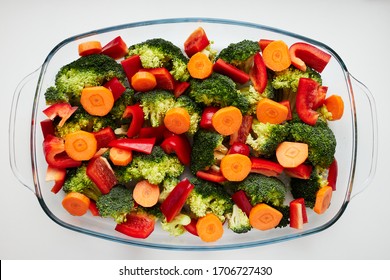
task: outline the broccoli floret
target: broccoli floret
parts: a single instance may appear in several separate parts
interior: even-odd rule
[[[103,195],[96,201],[96,205],[99,211],[99,214],[103,217],[113,217],[116,223],[122,223],[126,221],[126,215],[130,213],[134,208],[134,202],[131,190],[126,188],[122,185],[117,185],[112,188],[108,194]]]
[[[140,55],[141,63],[144,68],[154,68],[163,67],[167,68],[176,80],[182,81],[186,81],[190,77],[189,73],[187,69],[188,58],[184,55],[180,48],[175,45],[171,42],[161,38],[155,38],[130,46],[128,50],[128,56],[135,55]]]
[[[102,194],[99,189],[86,174],[86,165],[84,164],[77,168],[69,169],[66,175],[66,178],[63,187],[63,191],[67,193],[72,192],[78,192],[83,194],[96,202]]]
[[[114,171],[119,182],[123,183],[127,183],[133,180],[140,180],[144,179],[148,180],[151,184],[159,184],[164,181],[164,179],[171,177],[178,177],[184,172],[184,167],[175,155],[169,155],[164,152],[160,146],[155,146],[150,154],[134,153],[133,160],[128,166],[124,167],[115,168]]]
[[[273,156],[276,150],[277,146],[287,138],[289,134],[288,124],[278,124],[264,123],[260,122],[256,119],[254,119],[252,124],[252,128],[253,134],[249,134],[247,138],[246,143],[257,153],[265,157],[269,157]]]
[[[108,117],[110,117],[114,120],[118,121],[118,122],[122,120],[122,117],[126,107],[133,104],[134,91],[132,89],[128,88],[122,94],[115,102],[113,107],[109,113]]]
[[[314,208],[316,198],[316,194],[318,190],[322,187],[326,186],[328,183],[327,179],[328,173],[326,168],[315,166],[313,169],[309,179],[305,179],[291,178],[290,185],[291,189],[291,193],[294,198],[304,198],[306,207]]]
[[[287,192],[285,184],[279,179],[275,177],[269,177],[261,174],[251,173],[242,181],[233,185],[236,191],[241,190],[245,192],[253,206],[260,203],[264,203],[268,204],[272,206],[279,206],[283,205]]]
[[[145,119],[150,121],[151,125],[154,127],[160,126],[163,122],[164,117],[167,111],[172,108],[175,104],[175,99],[174,94],[170,92],[165,90],[154,90],[148,92],[137,94],[135,97],[140,103],[144,113]]]
[[[217,162],[215,155],[215,150],[221,146],[223,141],[223,136],[216,132],[203,129],[201,129],[193,136],[193,144],[191,154],[191,161],[190,166],[191,172],[195,175],[197,171],[201,170],[205,170],[209,168]]]
[[[253,63],[253,59],[254,55],[260,51],[260,48],[258,42],[250,40],[243,40],[237,43],[231,43],[225,48],[221,50],[216,59],[220,58],[226,62],[231,64],[248,73]]]
[[[161,220],[161,225],[163,230],[167,231],[171,235],[175,236],[179,236],[185,233],[186,231],[185,227],[183,227],[187,225],[191,222],[191,218],[187,215],[180,213],[170,222],[167,222],[166,219]]]
[[[209,213],[212,213],[219,217],[220,221],[225,221],[227,215],[231,214],[234,205],[233,201],[231,197],[226,191],[223,186],[196,178],[190,180],[194,187],[187,199],[186,202],[190,209],[193,214],[197,217],[202,217]]]
[[[234,106],[240,109],[244,113],[248,112],[250,105],[247,99],[237,90],[236,85],[233,80],[226,76],[218,73],[212,73],[211,76],[205,79],[190,79],[190,87],[189,96],[196,102],[202,104],[206,106],[215,106],[219,107]]]
[[[278,225],[277,224],[276,228],[280,228],[287,227],[290,223],[290,209],[289,205],[282,205],[280,206],[273,206],[275,209],[282,213],[282,218]]]
[[[333,131],[329,128],[327,124],[320,120],[313,126],[301,122],[297,122],[290,124],[290,134],[294,141],[301,142],[308,144],[308,159],[314,166],[318,166],[326,168],[330,166],[334,158],[336,147],[336,139]]]
[[[232,209],[232,213],[228,218],[228,228],[232,230],[233,232],[238,233],[245,233],[251,230],[251,227],[248,216],[235,204],[234,204]]]
[[[202,111],[201,107],[189,97],[186,95],[180,95],[182,96],[178,97],[174,106],[175,107],[180,107],[186,109],[190,116],[190,128],[188,132],[189,135],[194,135],[196,131],[197,131],[199,127],[199,123],[201,119]]]
[[[73,104],[79,104],[82,89],[85,87],[96,86],[100,86],[111,79],[115,77],[119,79],[124,85],[126,80],[126,76],[123,69],[120,64],[113,59],[105,55],[99,54],[84,56],[62,67],[57,74],[55,80],[55,88],[50,86],[45,94],[46,104],[53,104],[59,101],[71,102]]]
[[[179,182],[180,180],[176,177],[168,177],[167,179],[166,177],[162,183],[162,189],[159,196],[159,202],[161,202],[165,200],[170,192],[172,191]]]

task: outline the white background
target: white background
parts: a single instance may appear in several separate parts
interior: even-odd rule
[[[386,145],[389,138],[388,107],[390,103],[389,93],[390,1],[385,0],[325,1],[281,1],[277,0],[267,1],[202,1],[162,1],[148,0],[142,1],[118,0],[104,1],[78,0],[54,1],[0,0],[0,36],[1,126],[3,139],[0,154],[1,181],[0,186],[0,259],[193,259],[390,259],[390,213],[388,204],[390,193],[388,165],[389,149]],[[120,244],[84,235],[62,228],[50,220],[43,211],[33,193],[21,185],[13,175],[9,166],[7,129],[13,92],[22,78],[40,66],[52,48],[65,38],[84,32],[113,25],[159,18],[186,17],[214,17],[247,21],[285,29],[321,41],[330,46],[342,57],[350,72],[370,89],[376,100],[379,125],[379,151],[376,177],[366,190],[352,200],[344,214],[335,225],[321,233],[291,241],[254,248],[229,251],[194,252],[148,249]],[[31,117],[26,114],[26,121]]]

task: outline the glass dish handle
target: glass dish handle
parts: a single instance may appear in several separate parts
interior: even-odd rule
[[[354,100],[357,113],[357,135],[357,152],[354,188],[352,192],[352,197],[353,197],[365,190],[372,181],[375,175],[377,162],[378,136],[377,117],[375,101],[373,96],[369,89],[362,83],[351,75],[351,83],[353,87],[355,100]],[[361,121],[364,117],[365,121]]]
[[[35,89],[39,75],[39,69],[38,69],[28,75],[20,82],[15,90],[13,98],[9,123],[9,155],[10,165],[15,177],[25,186],[33,192],[35,192],[32,168],[30,145],[30,137],[32,127],[30,122],[34,100],[34,95]]]

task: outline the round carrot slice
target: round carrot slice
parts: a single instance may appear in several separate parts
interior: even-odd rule
[[[102,86],[96,86],[94,87],[87,87],[82,90],[80,102],[83,108],[90,114],[94,116],[104,116],[108,114],[111,110],[114,104],[114,98],[112,93],[109,89]]]

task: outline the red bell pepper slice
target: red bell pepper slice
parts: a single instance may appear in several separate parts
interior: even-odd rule
[[[267,39],[260,39],[258,43],[259,43],[259,48],[260,46],[261,51],[264,51],[265,47],[267,47],[269,43],[273,42],[273,40]]]
[[[107,148],[109,143],[113,140],[117,139],[116,138],[116,136],[112,128],[111,127],[107,127],[100,130],[101,131],[93,132],[93,133],[97,142],[97,150],[99,150],[101,148]]]
[[[281,104],[287,107],[288,111],[288,114],[286,120],[289,121],[287,120],[292,120],[292,116],[291,105],[289,100],[283,100],[279,102]]]
[[[177,81],[176,80],[173,92],[175,97],[178,98],[180,96],[189,88],[190,84],[189,82],[185,81],[181,82]]]
[[[138,135],[144,123],[144,115],[142,107],[138,103],[133,105],[127,106],[123,114],[122,118],[126,119],[131,117],[132,119],[129,127],[127,133],[128,138],[132,138]]]
[[[315,125],[319,117],[319,113],[315,109],[319,107],[323,102],[325,98],[327,87],[322,87],[315,81],[309,78],[300,78],[298,85],[297,93],[296,98],[296,110],[298,115],[301,120],[307,124],[311,125]]]
[[[161,89],[163,89],[173,91],[175,86],[175,81],[171,73],[165,68],[162,67],[158,68],[142,69],[139,71],[146,71],[154,75],[157,83],[156,88]]]
[[[128,53],[128,49],[126,44],[123,39],[119,36],[108,42],[104,47],[103,45],[101,53],[111,57],[114,59],[118,59],[123,57]]]
[[[55,117],[59,117],[62,119],[61,120],[57,126],[62,127],[66,121],[77,109],[78,108],[77,106],[73,106],[73,108],[69,103],[63,102],[59,103],[55,103],[43,110],[43,112],[49,119],[54,120]]]
[[[185,135],[174,135],[165,139],[160,145],[164,152],[168,154],[175,153],[181,163],[188,166],[190,164],[191,154],[191,147],[190,143],[188,139]]]
[[[109,143],[109,147],[115,147],[144,153],[146,154],[150,154],[155,144],[156,138],[138,138],[134,139],[122,138],[120,139],[116,139],[112,141]]]
[[[196,176],[201,179],[212,182],[217,183],[222,183],[227,181],[227,179],[220,173],[204,171],[201,170],[196,172]]]
[[[249,75],[243,71],[219,58],[214,64],[213,67],[213,71],[220,73],[229,77],[234,81],[241,84],[244,84],[250,80]]]
[[[113,170],[110,165],[107,159],[101,156],[99,157],[95,157],[90,160],[87,166],[86,171],[87,175],[95,184],[98,187],[102,194],[107,194],[118,182],[115,175]]]
[[[212,116],[220,109],[217,107],[206,107],[203,111],[199,125],[201,128],[205,129],[209,129],[209,130],[213,129],[212,120]]]
[[[198,27],[198,28],[194,30],[186,40],[184,43],[184,50],[188,57],[190,57],[196,53],[201,51],[207,47],[210,43],[204,30],[202,27]]]
[[[141,68],[142,70],[142,65],[141,60],[139,55],[133,55],[121,61],[121,64],[123,68],[127,78],[130,83],[131,81],[131,79],[135,73],[137,73]]]
[[[313,169],[313,165],[303,163],[293,168],[285,168],[284,170],[287,175],[293,178],[305,179],[309,179],[311,175]]]
[[[328,175],[327,182],[328,180],[328,185],[331,186],[333,191],[337,190],[336,189],[336,186],[338,174],[338,164],[336,159],[335,158],[329,167],[328,171]]]
[[[48,135],[54,135],[55,133],[54,125],[52,120],[51,119],[47,119],[40,122],[42,133],[45,140]]]
[[[235,204],[249,217],[250,212],[252,208],[252,206],[245,192],[246,191],[240,190],[232,194],[232,198]]]
[[[48,181],[53,181],[55,182],[51,190],[51,192],[55,193],[55,194],[59,192],[62,188],[63,185],[65,181],[66,175],[66,169],[64,168],[59,168],[49,165],[47,169],[46,174],[45,180]]]
[[[116,224],[115,230],[130,237],[144,239],[148,237],[154,230],[155,224],[155,219],[147,214],[139,213],[131,213],[126,216],[126,221],[120,224]]]
[[[237,132],[230,136],[230,142],[229,140],[230,145],[233,145],[233,143],[238,142],[242,143],[246,143],[247,137],[249,134],[251,130],[253,121],[253,116],[247,115],[243,116],[243,117],[241,125],[238,131],[239,132]]]
[[[66,168],[79,167],[83,162],[74,160],[67,155],[65,151],[65,147],[64,140],[60,138],[50,134],[44,139],[43,143],[43,147],[45,158],[47,163],[52,166],[58,168]]]
[[[188,178],[185,178],[179,182],[168,195],[166,199],[161,203],[160,208],[161,212],[163,213],[166,218],[167,222],[172,221],[180,212],[185,203],[188,196],[194,187],[190,182]]]
[[[258,173],[262,174],[266,176],[278,176],[283,172],[284,168],[283,166],[282,166],[278,163],[270,160],[259,158],[251,157],[252,166],[251,171],[253,173]]]
[[[302,229],[304,224],[308,222],[307,214],[304,200],[303,198],[299,198],[290,202],[290,227],[298,229]]]
[[[237,154],[235,153],[242,154],[248,156],[249,156],[250,152],[250,150],[249,146],[244,143],[240,142],[234,142],[230,147],[228,151],[228,154]]]
[[[161,125],[157,127],[142,127],[139,132],[138,137],[141,138],[156,138],[156,143],[154,144],[158,144],[161,143],[164,139],[164,134],[167,130],[164,125]]]
[[[257,92],[262,93],[263,93],[267,85],[268,80],[267,69],[262,57],[260,53],[256,53],[254,56],[254,63],[249,73],[249,76],[252,83]]]
[[[103,85],[105,87],[109,89],[112,93],[115,101],[120,98],[123,93],[124,91],[125,93],[126,88],[119,80],[118,78],[114,77]]]
[[[297,68],[303,71],[306,71],[306,65],[312,68],[318,72],[321,73],[324,69],[330,60],[331,55],[327,53],[312,45],[303,42],[299,42],[290,46],[289,51],[291,59],[291,63]]]
[[[196,230],[197,219],[193,218],[191,218],[191,222],[187,225],[184,226],[185,230],[192,234],[196,236],[198,236],[197,229]]]
[[[96,202],[92,200],[90,200],[89,209],[89,210],[93,216],[100,216],[99,210],[98,209],[96,205]]]

